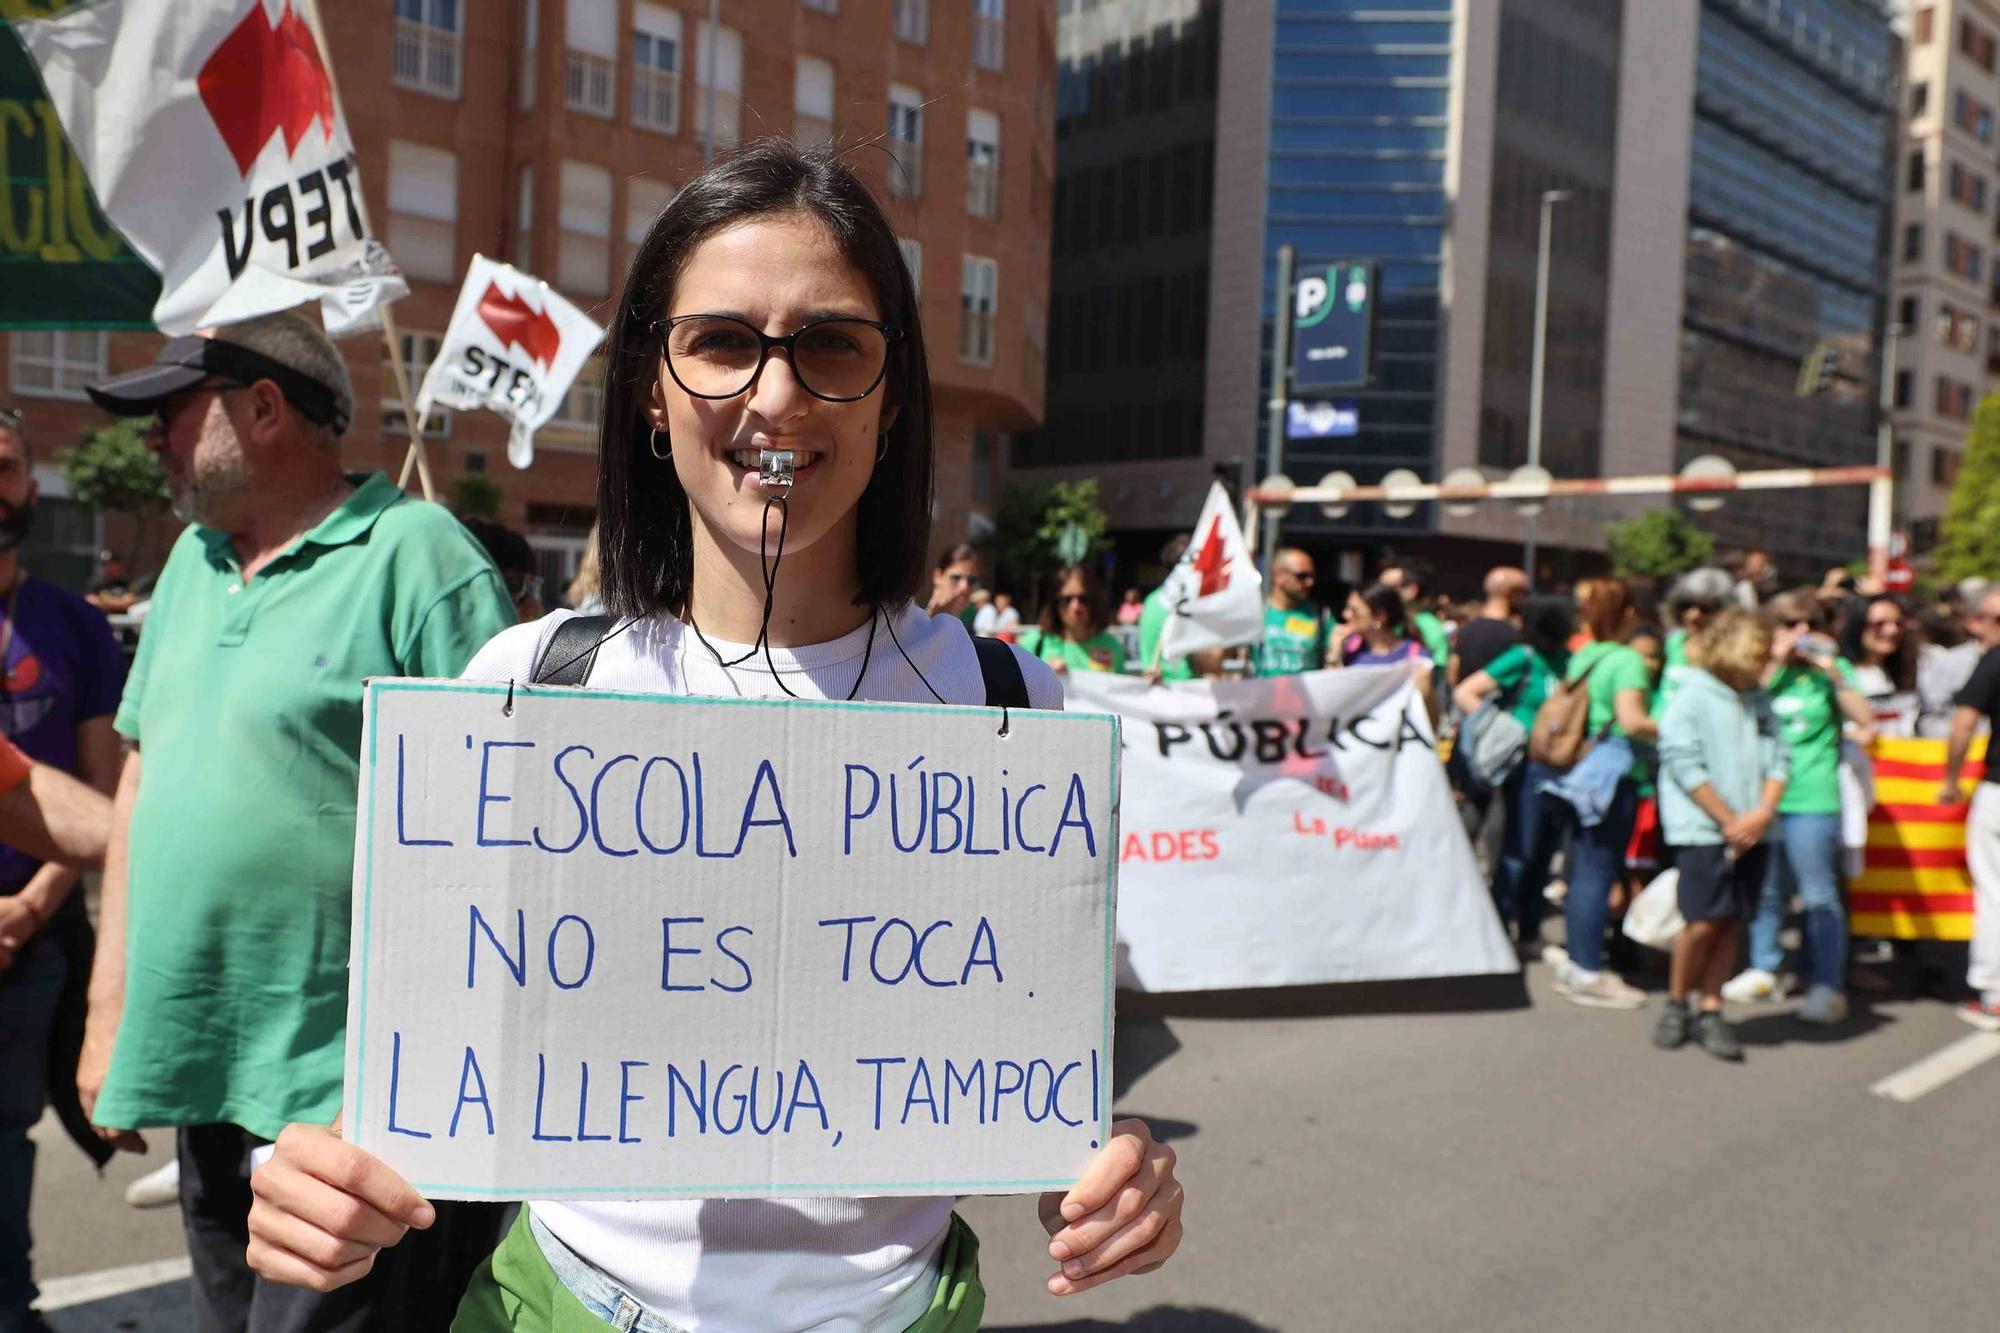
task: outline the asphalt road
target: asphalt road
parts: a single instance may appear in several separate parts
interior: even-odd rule
[[[1691,1048],[1667,1055],[1647,1045],[1655,1009],[1625,1014],[1578,1010],[1550,996],[1539,965],[1529,975],[1530,1006],[1509,1011],[1335,1018],[1145,1020],[1120,1026],[1121,1057],[1143,1068],[1119,1108],[1150,1117],[1178,1146],[1189,1196],[1187,1244],[1165,1272],[1060,1301],[1042,1292],[1049,1265],[1028,1200],[983,1198],[964,1207],[981,1236],[990,1328],[1018,1333],[1248,1333],[1261,1329],[1391,1332],[1713,1328],[1855,1330],[1991,1328],[2000,1156],[1994,1151],[2000,1060],[1985,1064],[1907,1105],[1870,1095],[1870,1085],[1968,1034],[1937,1000],[1863,1004],[1845,1029],[1816,1035],[1772,1005],[1745,1014],[1746,1065],[1724,1067]],[[122,1160],[101,1184],[46,1124],[35,1219],[40,1273],[51,1279],[181,1255],[176,1214],[128,1210],[118,1195],[143,1164]],[[178,1283],[56,1310],[50,1320],[63,1332],[184,1333],[186,1290]]]

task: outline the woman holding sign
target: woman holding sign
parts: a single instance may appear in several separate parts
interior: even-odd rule
[[[978,654],[962,623],[911,604],[925,584],[933,469],[930,393],[917,301],[892,228],[867,190],[833,154],[766,142],[751,146],[693,178],[658,219],[638,253],[610,333],[599,492],[602,597],[617,618],[587,645],[589,686],[684,695],[979,704],[989,697]],[[974,1239],[945,1196],[533,1203],[465,1296],[455,1331],[570,1328],[581,1321],[726,1330],[972,1330],[983,1308]],[[269,1279],[329,1290],[363,1275],[379,1249],[431,1220],[431,1206],[383,1163],[322,1127],[293,1125],[253,1180],[250,1263]],[[1073,1188],[1041,1197],[1057,1296],[1161,1266],[1180,1244],[1183,1197],[1171,1152],[1138,1121],[1120,1121]],[[538,669],[568,612],[502,633],[475,658],[467,676],[503,681],[550,678]],[[1061,707],[1060,685],[1031,655],[1010,649],[1034,706]]]

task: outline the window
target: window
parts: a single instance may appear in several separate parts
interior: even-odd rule
[[[898,237],[898,246],[911,278],[913,288],[920,297],[922,290],[922,259],[923,249],[920,241]]]
[[[1906,188],[1913,193],[1923,190],[1926,177],[1926,166],[1924,151],[1919,148],[1908,155],[1906,170]]]
[[[633,52],[632,121],[637,126],[670,134],[678,132],[680,121],[679,90],[682,37],[681,18],[679,12],[642,0],[634,8]]]
[[[601,355],[593,357],[585,363],[551,419],[550,425],[577,431],[596,431],[600,424],[603,396],[604,363]]]
[[[1922,259],[1924,251],[1924,229],[1921,223],[1910,223],[1905,226],[1903,235],[1902,258],[1907,262],[1914,262]]]
[[[515,224],[515,239],[511,263],[525,271],[534,272],[535,261],[533,247],[533,208],[534,196],[533,167],[524,165],[518,172],[517,205]]]
[[[392,82],[397,86],[456,100],[460,91],[460,0],[396,0],[392,42]]]
[[[1971,354],[1978,352],[1982,321],[1979,316],[1959,310],[1948,304],[1940,304],[1935,321],[1935,335],[1940,345],[1964,353]]]
[[[997,218],[999,206],[999,185],[1000,119],[992,113],[972,108],[968,113],[967,130],[967,213],[974,217]]]
[[[610,171],[603,167],[566,160],[561,165],[560,233],[558,247],[556,283],[566,294],[600,298],[609,294],[612,180]]]
[[[961,359],[972,364],[991,365],[994,357],[995,341],[995,312],[997,301],[997,261],[967,254],[963,260],[962,280]]]
[[[1949,487],[1954,484],[1958,470],[1958,456],[1956,452],[1944,447],[1933,447],[1931,451],[1930,480],[1934,486]]]
[[[439,334],[404,332],[400,336],[401,357],[409,389],[413,395],[419,393],[425,376],[441,348],[443,338]],[[381,385],[382,428],[385,434],[409,435],[409,426],[393,363],[385,357],[382,364]],[[420,425],[426,439],[448,439],[451,432],[451,414],[448,408],[434,405]]]
[[[522,8],[523,53],[519,82],[519,105],[521,110],[531,110],[535,105],[538,58],[538,36],[540,0],[519,0]]]
[[[647,176],[628,179],[625,224],[625,241],[635,247],[642,243],[656,221],[677,193],[676,188]]]
[[[708,143],[731,144],[740,137],[740,101],[743,89],[743,45],[741,33],[726,27],[712,28],[704,21],[698,27],[697,36],[694,122],[697,131]],[[713,126],[710,122],[710,89],[713,93]]]
[[[1944,258],[1945,265],[1948,270],[1975,283],[1982,280],[1983,258],[1980,247],[1965,240],[1955,233],[1947,231],[1945,235]]]
[[[1961,18],[1959,32],[1959,50],[1990,73],[1995,67],[1995,36],[1968,18]]]
[[[800,0],[805,9],[828,14],[838,14],[838,0]]]
[[[1005,39],[1005,0],[974,0],[974,12],[972,38],[972,63],[977,67],[993,71],[1004,69]]]
[[[795,137],[802,147],[832,142],[835,98],[833,66],[825,60],[804,55],[797,57],[795,69],[795,106],[796,120]]]
[[[1929,108],[1929,82],[1921,81],[1911,86],[1909,115],[1912,120],[1918,120],[1927,115]]]
[[[888,146],[894,160],[888,175],[889,194],[896,197],[916,198],[921,196],[922,178],[923,107],[921,93],[901,85],[891,85],[889,92],[888,123]]]
[[[1906,409],[1912,406],[1913,398],[1913,373],[1909,370],[1899,370],[1894,375],[1893,404],[1896,409]]]
[[[1953,123],[1960,129],[1976,138],[1982,143],[1991,143],[1993,135],[1993,114],[1990,107],[1960,90],[1955,90],[1953,94]]]
[[[1966,421],[1970,418],[1973,402],[1973,390],[1970,386],[1941,375],[1935,379],[1934,406],[1937,414],[1951,420]]]
[[[617,50],[617,0],[566,0],[565,106],[569,109],[607,118],[612,117]]]
[[[1924,6],[1916,11],[1913,21],[1912,45],[1920,47],[1927,45],[1934,37],[1934,9],[1930,6]]]
[[[927,44],[928,33],[929,0],[895,0],[893,14],[894,35],[897,40],[918,45]]]
[[[1920,318],[1921,302],[1918,296],[1906,296],[1901,298],[1898,304],[1898,325],[1905,330],[1914,330]]]
[[[106,377],[107,371],[108,335],[100,330],[19,330],[10,334],[9,374],[13,392],[22,396],[86,400],[84,386]]]
[[[389,146],[389,166],[387,246],[406,276],[449,284],[459,276],[456,260],[457,159],[449,151],[392,139]]]
[[[1006,66],[1006,0],[972,0],[972,63],[984,70],[1004,70]]]
[[[1987,203],[1988,183],[1985,178],[1954,159],[1947,166],[1947,192],[1954,201],[1983,214]]]

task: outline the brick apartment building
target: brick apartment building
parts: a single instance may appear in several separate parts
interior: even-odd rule
[[[425,373],[473,253],[503,258],[537,274],[607,323],[631,255],[651,221],[703,162],[705,147],[773,132],[853,147],[850,159],[886,202],[919,285],[936,400],[938,545],[977,535],[990,522],[1006,438],[1043,418],[1055,93],[1055,0],[434,0],[344,0],[321,6],[333,68],[359,159],[373,227],[411,279],[411,294],[393,308],[413,385]],[[505,423],[488,412],[436,413],[424,429],[442,500],[467,473],[485,473],[503,492],[502,520],[530,535],[549,581],[559,587],[575,569],[593,513],[600,368],[591,366],[538,437],[534,466],[518,472],[505,461]],[[100,375],[146,361],[159,340],[145,333],[0,333],[5,400],[25,408],[45,494],[42,566],[54,576],[80,576],[104,530],[64,500],[49,454],[102,421],[80,387]],[[346,443],[348,467],[399,469],[408,431],[380,337],[345,342],[361,411]]]

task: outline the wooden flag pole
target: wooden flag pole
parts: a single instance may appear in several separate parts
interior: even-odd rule
[[[414,413],[414,400],[390,302],[377,306],[385,346],[403,408],[411,443],[398,484],[406,488],[413,464],[418,475],[425,500],[435,501],[437,497],[419,421]],[[334,62],[315,0],[304,0],[296,8],[303,10],[321,57],[335,105],[345,110]],[[354,196],[365,235],[373,236],[373,226],[368,214],[365,191],[357,188]]]

